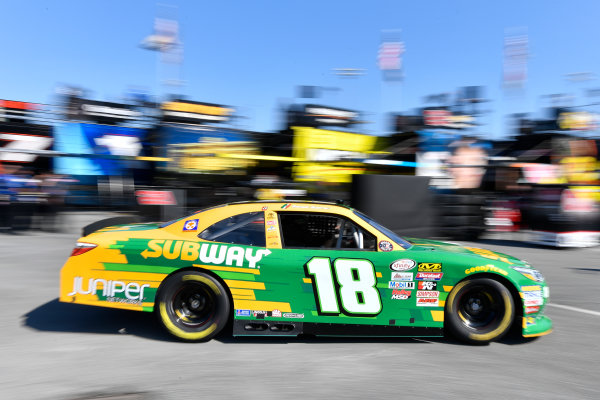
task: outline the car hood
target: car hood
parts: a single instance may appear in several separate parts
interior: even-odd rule
[[[468,247],[452,243],[424,239],[410,238],[405,238],[417,248],[414,249],[431,250],[437,250],[455,254],[463,254],[486,258],[492,260],[504,262],[511,265],[530,267],[527,262],[512,256],[486,249],[472,247]]]

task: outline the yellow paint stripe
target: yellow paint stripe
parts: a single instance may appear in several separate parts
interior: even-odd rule
[[[291,308],[289,303],[280,302],[258,301],[234,299],[234,305],[236,309],[258,310],[263,311],[271,311],[277,309],[283,312],[291,312]]]
[[[245,289],[240,289],[232,288],[231,291],[233,299],[239,299],[254,300],[256,299],[255,294],[253,290]]]
[[[446,292],[450,292],[452,290],[453,286],[448,286],[444,285],[443,288],[444,291]]]
[[[99,279],[122,280],[140,282],[160,282],[169,274],[159,273],[148,273],[125,271],[115,271],[100,269],[92,269],[90,270],[95,271],[93,275],[95,279]],[[88,278],[84,278],[87,280]]]
[[[246,300],[255,300],[256,298],[253,292],[251,295],[232,295],[232,297],[235,301],[237,299]]]
[[[376,272],[376,277],[381,278],[382,276],[383,275],[379,272]]]
[[[444,307],[445,305],[445,300],[440,300],[438,301],[439,307]]]
[[[234,272],[246,273],[258,275],[260,274],[260,270],[256,269],[239,268],[233,267],[224,267],[220,266],[204,265],[194,264],[194,267],[198,267],[211,270],[223,271]]]
[[[437,311],[435,311],[433,310],[429,312],[431,312],[433,320],[437,322],[443,322],[444,320],[444,311],[435,310]]]
[[[253,290],[245,289],[231,288],[230,290],[233,296],[234,295],[240,295],[247,296],[254,295],[254,291]]]
[[[306,283],[312,283],[312,279],[310,278],[303,278],[303,282]]]
[[[248,289],[265,290],[265,286],[263,282],[244,281],[234,280],[225,280],[225,283],[231,288],[241,288]]]
[[[544,332],[534,334],[530,334],[526,335],[524,333],[523,337],[527,338],[532,337],[536,337],[543,336],[549,334],[554,330],[552,329],[550,329]]]

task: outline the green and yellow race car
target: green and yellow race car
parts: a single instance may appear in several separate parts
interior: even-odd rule
[[[233,336],[254,335],[276,335],[295,336],[299,334],[369,336],[441,336],[448,333],[467,343],[485,343],[499,339],[515,324],[519,324],[525,337],[541,336],[552,331],[552,321],[541,313],[550,296],[543,276],[524,261],[487,250],[421,239],[404,239],[358,211],[347,206],[321,202],[258,201],[234,203],[206,209],[176,220],[164,223],[142,223],[105,227],[81,237],[61,272],[60,301],[156,313],[162,325],[175,337],[188,341],[208,341],[226,327],[233,327]]]

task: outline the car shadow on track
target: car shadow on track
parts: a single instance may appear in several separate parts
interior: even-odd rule
[[[462,346],[474,346],[446,337],[375,337],[317,337],[310,335],[301,335],[298,337],[264,337],[260,336],[248,337],[234,337],[229,334],[221,334],[215,339],[225,344],[235,345],[238,344],[284,344],[297,343],[316,344],[351,343],[349,344],[372,343],[407,344],[419,344],[423,345],[434,344],[440,344]],[[528,339],[511,335],[503,338],[497,342],[506,345],[517,345],[529,343],[537,338],[532,338]]]
[[[172,342],[180,342],[165,332],[156,320],[153,313],[114,309],[75,304],[62,303],[55,299],[38,307],[24,315],[24,325],[38,331],[107,334],[117,335],[122,334],[132,335],[152,340]],[[265,337],[261,336],[247,337],[234,337],[225,330],[214,339],[222,343],[231,345],[258,344],[281,344],[296,343],[319,344],[344,343],[361,343],[432,344],[445,344],[463,346],[470,346],[448,337],[425,337],[421,338],[399,337],[316,337],[312,335],[301,335],[297,337]],[[498,342],[507,345],[516,345],[528,343],[533,340],[524,338],[512,333]]]
[[[128,334],[154,340],[167,341],[176,341],[163,331],[155,319],[153,313],[114,309],[74,304],[63,303],[55,299],[36,308],[24,315],[23,325],[41,331],[107,334]]]

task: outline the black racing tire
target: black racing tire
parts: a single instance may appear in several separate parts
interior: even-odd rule
[[[165,280],[161,285],[157,296],[156,309],[159,322],[170,334],[182,340],[193,342],[208,341],[216,335],[228,324],[231,307],[228,293],[219,281],[207,273],[196,271],[187,270],[176,273]]]
[[[485,344],[499,339],[509,331],[516,314],[513,298],[508,288],[496,280],[488,278],[475,278],[459,282],[451,291],[446,301],[445,314],[445,323],[447,331],[459,340],[470,344]]]

